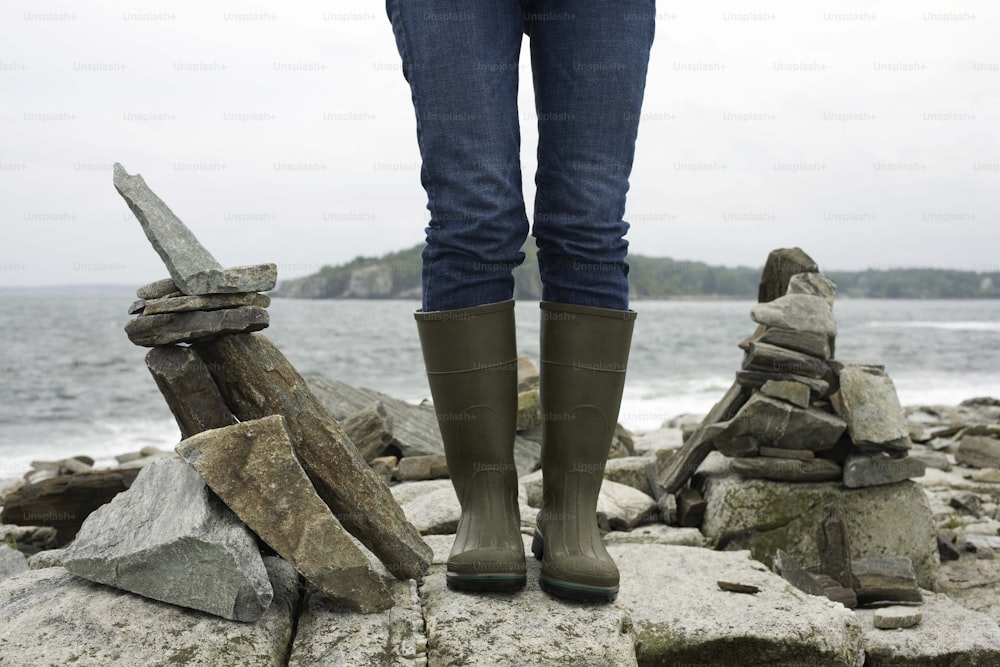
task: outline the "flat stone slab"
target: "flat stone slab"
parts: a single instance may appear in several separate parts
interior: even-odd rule
[[[904,451],[910,447],[908,426],[893,383],[889,376],[873,367],[862,364],[834,365],[839,378],[840,388],[832,398],[833,406],[847,423],[847,429],[853,443],[863,449],[870,448],[873,452],[883,448],[893,451]]]
[[[320,498],[294,455],[291,439],[281,415],[243,422],[234,426],[204,432],[181,441],[177,446],[178,453],[202,475],[206,482],[243,521],[280,555],[291,563],[315,586],[338,601],[357,611],[372,612],[387,608],[393,603],[380,576],[373,570],[367,556],[356,546],[345,529]]]
[[[415,580],[393,582],[391,588],[394,604],[390,609],[377,613],[364,615],[351,612],[319,591],[307,594],[298,622],[288,667],[414,667],[418,658],[423,657],[426,661],[426,640],[423,630],[423,620]]]
[[[936,528],[926,495],[920,486],[911,481],[859,489],[847,489],[835,482],[797,483],[742,478],[731,471],[730,460],[716,453],[701,466],[696,481],[708,504],[701,529],[711,544],[724,549],[750,549],[756,558],[770,565],[777,550],[781,549],[805,565],[820,563],[816,542],[816,529],[827,505],[839,505],[848,532],[852,558],[906,556],[912,560],[921,587],[932,588],[938,564]]]
[[[873,621],[875,628],[886,630],[893,629],[909,628],[921,622],[923,616],[922,611],[919,607],[887,607],[874,610]]]
[[[836,336],[836,325],[830,304],[822,297],[806,294],[793,293],[782,296],[768,302],[755,305],[750,312],[753,321],[766,326],[784,329],[808,331],[830,336]]]
[[[270,296],[254,292],[249,293],[219,294],[211,294],[200,296],[186,296],[170,297],[148,300],[143,303],[142,314],[147,315],[198,311],[208,311],[233,308],[244,306],[253,306],[266,309],[270,304]]]
[[[446,588],[444,563],[451,541],[450,537],[437,536],[426,541],[434,547],[435,560],[419,591],[427,629],[427,665],[510,665],[527,666],[572,665],[633,666],[637,664],[631,623],[626,609],[620,604],[601,605],[574,603],[555,599],[542,592],[538,586],[540,564],[532,556],[527,558],[527,585],[523,591],[512,594],[480,594],[452,591]],[[526,553],[531,539],[524,536]]]
[[[207,487],[196,471],[182,460],[163,458],[144,467],[130,488],[90,515],[62,557],[62,566],[75,575],[158,600],[203,611],[233,620],[256,621],[270,605],[273,593],[253,534]]]
[[[635,626],[637,658],[642,665],[776,665],[780,664],[861,665],[864,649],[861,626],[852,613],[839,604],[800,592],[760,563],[751,559],[749,552],[722,552],[683,546],[612,544],[607,547],[622,573],[617,606],[627,613]],[[757,587],[760,592],[751,595],[720,590],[719,580]]]
[[[33,570],[0,583],[0,662],[13,665],[102,665],[129,667],[133,665],[166,666],[179,664],[202,667],[276,667],[284,665],[299,601],[298,578],[292,567],[280,559],[264,558],[275,599],[256,623],[231,622],[205,613],[159,602],[77,577],[60,567]]]
[[[876,610],[859,608],[855,611],[864,631],[866,666],[921,667],[975,667],[1000,664],[1000,629],[995,621],[985,614],[968,610],[960,606],[944,595],[923,591],[924,604],[918,608],[922,613],[922,621],[912,628],[887,630],[875,628],[874,621]]]
[[[923,476],[927,466],[922,460],[909,456],[893,458],[883,454],[870,455],[858,454],[851,454],[845,462],[843,480],[846,487],[853,488],[858,488],[892,483]]]
[[[140,300],[145,300],[162,298],[175,294],[179,295],[182,294],[174,281],[170,278],[166,278],[149,283],[138,288],[136,294]]]
[[[142,315],[128,322],[125,329],[130,341],[136,345],[149,347],[210,339],[221,335],[259,331],[269,326],[269,315],[266,309],[253,306],[243,306],[231,309],[152,315]]]
[[[192,274],[187,277],[187,284],[182,291],[189,296],[270,291],[275,287],[277,279],[277,266],[273,262],[264,264],[241,266],[226,268],[209,269]]]
[[[604,535],[604,541],[607,545],[614,544],[655,544],[681,546],[704,547],[707,542],[699,529],[691,527],[681,527],[671,526],[661,523],[638,526],[630,531],[612,531]]]

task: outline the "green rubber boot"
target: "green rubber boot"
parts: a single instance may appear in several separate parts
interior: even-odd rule
[[[517,473],[513,457],[517,407],[517,367],[513,300],[456,310],[415,313],[430,389],[444,445],[449,472],[462,509],[455,540],[447,562],[446,580],[449,588],[476,591],[516,591],[525,585],[525,553],[520,531]]]
[[[542,589],[557,597],[586,601],[613,601],[618,594],[619,571],[604,546],[597,522],[596,507],[607,457],[617,424],[634,321],[636,312],[542,302],[540,372],[540,395],[543,424],[542,464],[543,476],[543,500],[532,545],[533,554],[542,561],[540,584]]]

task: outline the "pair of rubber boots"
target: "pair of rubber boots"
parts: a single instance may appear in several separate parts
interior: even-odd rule
[[[471,308],[415,314],[433,401],[444,444],[449,472],[463,512],[447,565],[447,584],[452,589],[479,591],[517,591],[525,585],[526,575],[518,502],[518,477],[513,455],[518,399],[514,304],[513,300]],[[608,454],[617,422],[636,312],[541,302],[540,398],[543,426],[542,456],[543,498],[532,546],[533,554],[542,561],[540,587],[557,597],[587,601],[613,601],[618,593],[619,571],[605,548],[597,524],[596,507]]]

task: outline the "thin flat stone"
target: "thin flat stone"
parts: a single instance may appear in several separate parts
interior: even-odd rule
[[[792,449],[809,449],[813,451],[823,451],[833,448],[845,429],[845,422],[835,415],[813,408],[804,409],[757,392],[753,394],[734,417],[713,435],[712,440],[720,451],[727,451],[723,442],[745,436],[755,437],[764,446]]]
[[[876,609],[873,614],[873,624],[875,628],[882,629],[892,629],[909,628],[914,626],[921,622],[923,616],[921,608],[913,607],[900,607],[887,607]]]
[[[146,301],[142,299],[140,299],[133,302],[130,306],[128,310],[128,315],[134,315],[142,313],[144,309]]]
[[[137,297],[144,300],[161,298],[181,293],[177,286],[171,278],[166,278],[146,284],[137,289]]]
[[[780,481],[805,482],[832,481],[840,479],[843,470],[836,462],[826,459],[799,460],[758,457],[732,460],[732,469],[741,475],[746,477]]]
[[[760,390],[763,394],[786,401],[801,408],[808,408],[810,403],[810,388],[806,385],[799,382],[775,380],[769,380],[762,386]]]
[[[851,569],[856,580],[858,599],[861,604],[890,601],[901,602],[922,602],[922,597],[911,560],[906,557],[891,557],[889,558],[863,558],[851,560]]]
[[[762,272],[758,292],[758,301],[762,303],[771,301],[787,293],[792,277],[803,272],[811,273],[819,271],[818,266],[812,258],[799,247],[773,249],[769,254]]]
[[[129,175],[121,164],[115,162],[113,181],[115,188],[124,199],[138,220],[148,239],[165,264],[175,284],[186,294],[208,293],[190,289],[189,278],[209,270],[221,270],[222,266],[198,240],[190,230],[148,186],[140,174]]]
[[[247,293],[221,294],[211,294],[200,296],[184,296],[147,300],[143,309],[143,315],[149,315],[197,311],[209,311],[240,307],[241,306],[254,306],[260,308],[267,308],[272,300],[266,295],[254,292]]]
[[[787,294],[804,294],[818,296],[824,298],[832,307],[837,290],[836,285],[829,277],[822,273],[814,272],[803,272],[792,276],[788,282]]]
[[[268,310],[252,306],[241,307],[207,312],[203,311],[154,315],[143,315],[130,321],[125,328],[130,341],[137,345],[149,347],[202,340],[229,334],[254,332],[266,328],[269,324]]]
[[[770,373],[792,374],[821,379],[829,373],[829,367],[823,360],[810,355],[761,342],[750,342],[742,367],[745,370],[752,370]]]
[[[811,460],[815,458],[815,452],[804,449],[790,449],[767,447],[761,447],[759,451],[760,456],[784,459]]]
[[[832,396],[834,409],[846,421],[848,432],[853,442],[860,447],[869,445],[877,449],[889,445],[894,449],[900,449],[893,443],[904,442],[903,451],[909,447],[909,429],[892,380],[882,372],[877,371],[868,366],[849,364],[834,369],[839,376],[839,390]]]
[[[294,454],[291,439],[282,416],[273,415],[262,419],[246,421],[234,426],[204,432],[182,441],[177,446],[177,452],[200,473],[207,483],[246,524],[321,591],[352,609],[368,613],[391,607],[392,598],[381,579],[373,570],[367,556],[360,550],[317,494]]]
[[[851,567],[851,552],[847,530],[844,520],[837,505],[830,504],[825,508],[823,517],[817,528],[817,547],[820,557],[820,571],[829,576],[841,585],[847,588],[855,588],[855,582]]]
[[[776,373],[757,371],[741,370],[736,372],[736,380],[739,384],[751,388],[759,388],[769,381],[790,381],[802,383],[809,387],[815,399],[827,396],[830,386],[828,381],[789,373]]]
[[[796,588],[801,591],[811,595],[820,596],[825,596],[824,588],[818,582],[813,574],[803,568],[799,562],[779,548],[775,554],[774,563],[775,571]]]
[[[831,359],[834,349],[833,338],[821,333],[798,330],[794,330],[769,327],[765,327],[759,336],[753,342],[762,342],[802,353],[825,360]]]
[[[836,335],[836,325],[830,304],[821,297],[803,294],[788,294],[766,303],[759,303],[751,309],[751,320],[769,327],[815,332],[831,337]]]
[[[165,458],[152,463],[142,470],[129,489],[92,513],[62,557],[62,565],[75,575],[161,601],[202,611],[233,620],[252,622],[260,618],[271,603],[273,593],[254,537],[233,512],[209,491],[195,470],[181,460]]]
[[[187,288],[183,290],[185,294],[192,295],[220,294],[252,292],[265,292],[274,288],[277,280],[277,266],[273,263],[226,268],[210,269],[192,274],[188,277]]]
[[[883,454],[869,455],[851,453],[844,464],[844,485],[849,488],[859,488],[894,483],[907,479],[924,476],[926,469],[926,464],[920,459],[908,456],[897,458],[893,458]]]

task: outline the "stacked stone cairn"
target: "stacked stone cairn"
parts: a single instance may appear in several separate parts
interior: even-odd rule
[[[269,298],[261,293],[275,287],[276,265],[223,268],[138,175],[130,175],[116,163],[113,181],[166,265],[171,277],[139,288],[126,331],[132,343],[152,348],[145,361],[180,427],[182,440],[176,449],[182,460],[166,456],[145,466],[127,489],[88,516],[61,559],[65,568],[76,575],[151,598],[241,621],[257,621],[267,609],[274,595],[257,539],[297,569],[311,585],[348,609],[368,613],[388,608],[394,603],[377,561],[398,579],[419,579],[430,565],[432,553],[363,456],[347,430],[330,415],[289,362],[266,337],[253,333],[267,327]],[[350,428],[363,448],[384,441],[375,407],[354,420]]]

